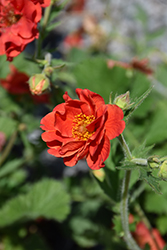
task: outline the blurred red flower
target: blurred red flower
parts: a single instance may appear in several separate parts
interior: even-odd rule
[[[28,83],[29,77],[28,75],[22,72],[19,72],[14,65],[10,65],[11,72],[7,77],[6,79],[0,79],[0,85],[1,85],[11,94],[22,94],[29,93],[29,87]]]
[[[39,2],[35,4],[30,0],[1,0],[0,7],[0,55],[6,54],[8,61],[11,61],[25,49],[25,46],[39,36],[39,33],[37,29],[37,24],[41,18],[41,6]]]
[[[119,66],[126,69],[134,69],[139,71],[147,75],[149,75],[153,74],[153,70],[152,69],[148,67],[148,62],[150,61],[146,58],[145,58],[141,60],[140,60],[136,58],[135,58],[129,63],[118,61],[111,60],[111,59],[107,61],[107,64],[109,68],[113,68],[115,66]]]
[[[50,1],[52,0],[30,0],[35,4],[39,3],[41,6],[42,7],[46,7],[50,5]]]
[[[125,127],[125,123],[123,120],[123,111],[116,105],[110,105],[112,104],[105,105],[104,100],[101,96],[87,89],[75,89],[80,100],[74,99],[74,100],[69,97],[67,91],[63,96],[65,103],[60,104],[53,109],[53,111],[46,115],[41,121],[41,128],[47,132],[42,133],[42,138],[47,144],[50,149],[47,152],[57,157],[63,157],[65,165],[72,167],[81,159],[86,158],[88,166],[92,169],[99,169],[104,166],[104,161],[108,158],[110,150],[110,141],[121,134]]]
[[[67,10],[73,12],[82,12],[84,9],[85,4],[85,0],[72,0],[72,3],[71,1],[70,5]]]
[[[164,248],[165,244],[165,242],[161,236],[158,230],[156,229],[152,229],[152,231],[150,232],[143,222],[139,222],[136,227],[136,230],[132,234],[139,246],[140,246],[143,250],[146,244],[146,243],[150,246],[150,250],[159,250]],[[155,240],[153,240],[153,236],[154,238]],[[151,235],[152,233],[152,237]],[[156,241],[156,244],[155,242]]]
[[[17,95],[25,94],[29,94],[35,103],[49,103],[49,94],[44,94],[40,96],[34,95],[31,94],[28,83],[29,77],[26,73],[22,72],[19,72],[15,66],[11,64],[10,67],[11,71],[7,77],[5,78],[7,79],[0,79],[0,85],[7,90],[10,94]]]
[[[67,36],[66,37],[64,40],[64,42],[63,42],[66,49],[70,49],[74,47],[81,48],[82,48],[83,44],[83,38],[82,36],[83,30],[82,28],[80,29],[79,30],[72,33]]]

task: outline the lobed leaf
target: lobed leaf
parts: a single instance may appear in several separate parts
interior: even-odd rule
[[[62,184],[60,182],[50,179],[44,179],[31,186],[30,190],[27,194],[23,194],[16,197],[8,201],[0,210],[0,218],[1,216],[0,224],[0,228],[11,224],[19,220],[35,219],[39,217],[44,217],[50,219],[54,219],[58,221],[63,221],[67,216],[70,210],[69,201],[70,201],[69,196],[64,189]]]

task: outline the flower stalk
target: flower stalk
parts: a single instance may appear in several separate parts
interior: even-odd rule
[[[45,10],[42,24],[41,25],[41,29],[39,37],[37,41],[37,58],[40,58],[41,54],[42,46],[42,42],[44,38],[45,30],[47,26],[49,19],[52,6],[52,2],[46,9],[45,7]]]
[[[123,182],[122,189],[121,208],[121,215],[122,225],[124,232],[124,238],[127,245],[130,250],[141,250],[138,245],[137,245],[130,232],[129,227],[128,207],[128,198],[129,200],[128,193],[130,180],[131,174],[131,170],[127,170],[126,172],[125,170],[125,176]],[[132,160],[133,159],[129,148],[122,134],[118,137],[118,138],[124,152],[124,153],[128,160]]]

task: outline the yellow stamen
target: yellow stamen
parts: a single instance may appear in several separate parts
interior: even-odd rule
[[[94,133],[94,131],[92,132],[87,129],[86,126],[92,122],[94,119],[95,121],[95,117],[92,115],[87,116],[87,115],[81,113],[77,115],[75,115],[75,119],[73,121],[72,134],[74,138],[81,140],[88,140]]]

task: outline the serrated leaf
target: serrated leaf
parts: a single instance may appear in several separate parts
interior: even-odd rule
[[[22,219],[35,219],[39,217],[44,217],[50,219],[54,219],[58,221],[64,220],[68,214],[70,210],[69,203],[69,196],[64,189],[62,183],[51,179],[44,179],[31,186],[30,190],[27,194],[23,194],[16,197],[7,202],[0,210],[0,227],[3,227]]]
[[[132,151],[132,155],[137,158],[141,158],[140,157],[144,158],[148,157],[148,153],[153,149],[154,145],[148,146],[146,148],[146,142],[143,143],[137,147]]]
[[[114,225],[113,229],[114,229],[117,234],[117,235],[121,235],[122,237],[123,232],[121,219],[120,215],[115,215],[112,221]]]
[[[140,174],[139,179],[142,180],[146,181],[149,185],[156,193],[161,194],[162,194],[160,190],[159,184],[158,180],[159,182],[160,179],[153,176],[152,174],[153,173],[146,170],[148,169],[140,168],[139,171]]]

